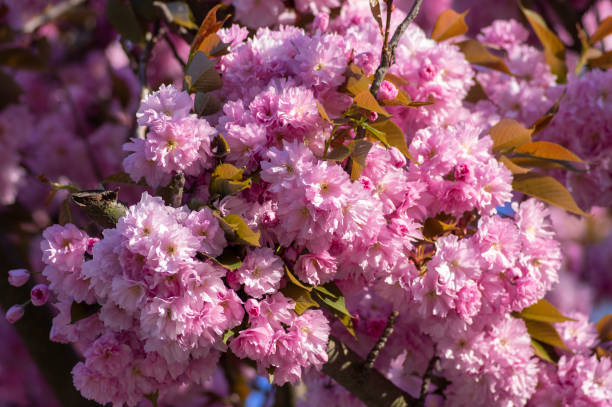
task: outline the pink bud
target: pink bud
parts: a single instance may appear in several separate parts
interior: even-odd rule
[[[21,319],[24,314],[24,308],[20,305],[14,305],[7,311],[6,316],[6,318],[9,323],[13,324],[19,320],[20,319]]]
[[[260,314],[260,305],[258,301],[254,299],[250,298],[246,301],[245,306],[245,308],[250,317],[258,317]]]
[[[394,167],[399,168],[401,168],[405,166],[407,162],[406,158],[402,152],[398,149],[396,147],[392,147],[387,151],[389,151],[391,158],[392,163]]]
[[[313,29],[317,29],[321,31],[321,32],[325,32],[329,26],[329,22],[330,18],[329,14],[324,12],[321,12],[316,15],[314,20],[313,23]]]
[[[378,99],[385,100],[393,100],[397,98],[398,94],[399,93],[397,88],[390,82],[386,80],[382,82],[377,95]]]
[[[31,301],[33,305],[38,306],[42,306],[48,301],[50,294],[48,286],[45,284],[39,284],[32,288],[31,293]]]
[[[93,255],[93,247],[96,242],[100,240],[101,239],[97,238],[93,237],[94,238],[89,238],[87,241],[87,245],[86,250],[89,255]]]
[[[369,114],[368,120],[371,122],[372,122],[376,121],[378,117],[378,113],[376,112],[371,111]]]
[[[28,270],[24,269],[15,269],[9,271],[8,281],[10,285],[16,287],[20,287],[24,285],[30,279],[30,274]]]
[[[239,290],[241,285],[238,280],[238,276],[236,272],[231,271],[226,274],[226,282],[230,288],[231,288],[236,291]]]

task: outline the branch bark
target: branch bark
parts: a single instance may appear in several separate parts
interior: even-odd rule
[[[328,356],[328,361],[321,370],[358,398],[368,407],[403,407],[416,406],[417,400],[397,387],[377,370],[373,369],[363,369],[364,361],[354,352],[334,337],[330,337],[327,350]]]
[[[35,31],[44,25],[52,21],[67,12],[71,9],[80,5],[86,2],[88,0],[67,0],[50,7],[43,13],[32,18],[25,23],[23,27],[23,33],[29,34]]]
[[[381,54],[381,62],[375,73],[373,82],[370,88],[371,94],[377,99],[377,93],[390,66],[394,63],[395,55],[395,50],[398,45],[401,38],[410,24],[417,16],[423,0],[415,0],[415,1],[409,13],[396,29],[388,44],[384,44]],[[388,8],[393,4],[390,0],[388,3]],[[388,26],[384,29],[388,32],[390,27]],[[388,9],[387,13],[389,15],[390,11]]]
[[[368,355],[366,359],[365,368],[369,369],[373,368],[376,360],[378,356],[386,344],[389,337],[393,332],[395,323],[399,314],[397,311],[393,311],[388,318],[386,326],[383,332],[379,338],[377,342]]]

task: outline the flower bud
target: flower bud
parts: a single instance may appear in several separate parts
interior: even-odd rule
[[[23,306],[19,305],[14,305],[7,311],[6,315],[6,318],[9,323],[13,324],[19,320],[20,319],[21,319],[24,314],[24,310]]]
[[[45,284],[39,284],[32,288],[31,293],[31,301],[33,305],[38,306],[42,306],[48,301],[50,294],[49,287]]]
[[[10,285],[16,287],[20,287],[27,283],[30,277],[29,271],[25,269],[15,269],[9,271],[8,281]]]

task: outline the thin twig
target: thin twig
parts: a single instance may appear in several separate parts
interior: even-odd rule
[[[371,94],[376,98],[381,85],[387,72],[395,58],[395,50],[402,36],[410,24],[417,16],[423,0],[415,0],[415,1],[410,11],[406,17],[396,29],[388,44],[383,47],[381,54],[381,62],[375,73],[373,82],[370,88]],[[387,1],[388,8],[392,5],[392,1]],[[385,29],[388,30],[389,26]]]
[[[85,3],[88,0],[67,0],[47,8],[43,13],[32,18],[25,23],[23,27],[23,33],[29,34],[34,32],[44,25],[54,20],[73,8]]]
[[[424,406],[427,394],[429,394],[429,388],[431,384],[433,372],[439,360],[439,357],[435,355],[435,347],[434,350],[434,356],[430,360],[427,367],[422,379],[422,383],[418,403],[419,406],[423,405]]]
[[[159,189],[159,192],[162,196],[167,205],[170,205],[174,207],[179,207],[182,203],[183,192],[185,183],[185,177],[183,173],[179,173],[174,175],[169,185],[165,187]]]
[[[367,356],[365,366],[368,369],[372,369],[374,365],[377,358],[384,347],[389,337],[393,332],[396,321],[399,313],[397,311],[393,311],[388,318],[386,326],[383,332],[376,343]]]
[[[177,61],[181,66],[183,70],[184,71],[186,67],[186,64],[180,56],[168,34],[165,31],[164,36],[164,38],[170,49],[173,55]]]
[[[159,20],[156,20],[152,31],[146,34],[146,44],[140,56],[138,64],[138,75],[140,86],[140,101],[144,100],[149,94],[150,90],[147,85],[147,67],[153,49],[159,37],[160,28],[160,24]],[[145,138],[146,126],[138,126],[136,130],[136,138],[143,139]]]

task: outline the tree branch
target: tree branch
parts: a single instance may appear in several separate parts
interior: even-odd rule
[[[181,206],[182,202],[183,193],[185,182],[185,177],[183,173],[179,173],[174,175],[169,185],[160,189],[159,192],[162,196],[166,204],[175,207],[175,208]]]
[[[337,339],[330,337],[327,350],[328,356],[328,361],[321,370],[358,398],[368,407],[403,407],[416,406],[417,400],[397,387],[377,370],[373,369],[363,369],[363,361],[358,355]]]
[[[147,39],[146,44],[138,60],[138,75],[140,86],[140,99],[141,101],[149,95],[150,90],[147,85],[147,67],[153,49],[159,38],[160,24],[159,20],[156,20],[153,27],[152,31],[146,34]],[[136,138],[143,139],[145,138],[146,126],[138,126],[136,132]]]
[[[183,60],[178,53],[178,52],[171,39],[165,31],[164,34],[164,39],[169,47],[173,55],[176,60],[181,66],[183,70],[184,71],[186,67],[186,64]]]
[[[393,311],[388,318],[386,326],[383,332],[379,338],[377,342],[371,350],[366,359],[365,368],[369,369],[373,368],[376,360],[382,350],[386,344],[389,337],[393,332],[395,323],[397,319],[399,313],[397,311]]]
[[[104,228],[114,228],[117,222],[127,211],[127,207],[117,200],[117,191],[83,191],[71,194],[71,198],[76,205],[80,207],[100,226]]]
[[[396,29],[388,44],[384,44],[381,54],[381,62],[375,73],[373,82],[370,88],[371,94],[376,98],[381,85],[388,70],[394,61],[395,57],[395,50],[399,43],[401,37],[407,29],[410,24],[417,16],[423,0],[415,0],[415,1],[410,11],[403,21]],[[388,9],[392,5],[392,1],[388,1],[387,4]],[[386,27],[387,32],[390,27]],[[386,11],[389,15],[389,10]]]
[[[23,27],[23,31],[26,35],[32,33],[44,25],[59,17],[71,9],[84,3],[88,0],[67,0],[47,8],[45,12],[32,18],[25,23]]]
[[[419,401],[418,399],[419,406],[425,406],[426,397],[429,393],[429,388],[431,384],[433,371],[436,368],[439,361],[439,357],[435,355],[435,347],[434,350],[434,356],[430,360],[423,376],[421,387]]]

